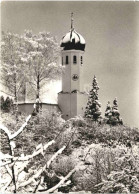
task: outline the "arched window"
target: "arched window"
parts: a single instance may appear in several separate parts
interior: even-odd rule
[[[81,64],[83,64],[83,57],[81,55]]]
[[[73,64],[76,64],[77,62],[77,58],[74,54],[73,59]]]
[[[66,64],[68,64],[69,63],[68,58],[68,56],[66,56]]]

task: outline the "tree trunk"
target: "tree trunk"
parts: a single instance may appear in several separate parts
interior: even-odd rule
[[[37,89],[36,102],[37,100],[36,107],[36,111],[38,114],[40,107],[40,78],[38,74],[37,79]]]
[[[18,121],[18,106],[17,93],[17,85],[16,74],[15,72],[14,79],[15,84],[14,91],[14,110],[16,118],[16,121]]]
[[[15,172],[14,165],[11,166],[12,176],[12,180],[14,187],[14,193],[16,193],[16,183]],[[8,140],[10,151],[10,155],[13,156],[14,156],[13,150],[11,145],[11,141],[8,136]],[[11,158],[11,162],[13,165],[14,162],[13,158]]]

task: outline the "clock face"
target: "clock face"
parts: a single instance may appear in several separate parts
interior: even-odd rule
[[[75,73],[72,77],[73,81],[79,80],[77,79],[80,77],[76,74]]]

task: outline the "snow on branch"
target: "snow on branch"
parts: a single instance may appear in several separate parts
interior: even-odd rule
[[[66,176],[56,185],[45,192],[46,194],[49,193],[53,192],[57,189],[62,185],[63,185],[66,180],[76,171],[76,168],[74,168],[74,169],[70,171],[67,175],[68,176]]]
[[[27,124],[31,117],[31,116],[30,114],[27,118],[25,123],[20,127],[18,131],[11,135],[11,134],[8,128],[6,127],[2,124],[0,124],[0,129],[2,129],[7,135],[9,139],[10,140],[11,140],[20,134],[24,129],[27,125]]]
[[[79,170],[80,166],[80,164],[78,164],[75,168],[70,171],[65,177],[63,177],[59,183],[45,192],[45,194],[54,192],[55,190],[59,188],[59,187],[65,183],[65,180],[66,182],[68,178],[74,173]],[[64,148],[64,147],[63,146],[63,148]]]
[[[8,165],[5,166],[5,167],[7,171],[11,177],[12,179],[12,172]]]
[[[11,183],[12,181],[12,177],[7,183],[1,190],[1,192],[4,192]]]
[[[7,166],[5,165],[11,164],[11,161],[3,162],[0,161],[0,167]]]
[[[12,156],[8,154],[3,154],[1,151],[0,153],[0,160],[11,159],[12,157]]]
[[[66,147],[67,146],[63,146],[62,148],[55,153],[47,163],[47,167],[48,169],[50,165],[53,160],[60,154],[61,154]]]
[[[21,172],[22,174],[22,172],[25,168],[25,166],[26,168],[29,163],[29,161],[27,161],[23,163],[21,167],[16,174],[17,178],[20,174]]]
[[[36,174],[30,178],[30,179],[26,181],[21,183],[22,184],[17,184],[17,189],[21,187],[24,187],[35,181],[36,183],[35,179],[39,177],[44,170],[46,169],[46,164],[42,169],[37,172],[37,174]]]
[[[51,141],[47,143],[43,146],[44,145],[40,144],[36,147],[36,151],[32,153],[34,154],[25,156],[17,157],[13,157],[8,154],[2,154],[4,153],[0,152],[0,160],[9,159],[11,159],[12,157],[13,161],[19,160],[17,161],[29,161],[27,160],[31,159],[36,156],[40,154],[41,152],[43,156],[43,150],[45,150],[51,145],[56,142],[53,140]],[[11,163],[11,161],[8,161],[4,162],[0,162],[0,165],[1,167]]]
[[[54,141],[56,140],[53,140],[44,145],[44,150],[45,150],[51,145],[56,142]]]
[[[44,145],[40,144],[36,147],[36,151],[34,151],[32,155],[23,156],[19,157],[18,160],[19,161],[23,161],[31,159],[36,156],[40,154],[41,152],[43,156],[43,150],[45,150],[51,145],[56,142],[53,140],[51,141],[47,143],[43,146]],[[16,160],[17,158],[15,157],[14,156],[13,160]]]
[[[51,141],[47,143],[43,146],[42,144],[39,144],[36,148],[37,151],[36,151],[32,153],[34,154],[25,156],[17,157],[13,157],[8,154],[2,154],[4,153],[0,152],[0,160],[11,159],[12,157],[13,161],[19,160],[17,161],[29,161],[27,160],[31,159],[39,154],[43,152],[43,150],[45,150],[51,145],[56,142],[53,140]],[[0,161],[0,165],[1,167],[11,163],[11,161],[8,161],[4,162]]]
[[[27,125],[27,124],[31,117],[31,115],[29,115],[26,120],[26,121],[19,129],[19,130],[12,135],[10,136],[10,140],[14,138],[20,134],[24,129]]]
[[[67,146],[63,146],[60,150],[57,151],[47,163],[46,165],[33,176],[28,180],[24,182],[17,185],[17,189],[21,187],[23,187],[29,185],[30,183],[35,181],[35,179],[39,177],[44,170],[45,172],[46,166],[48,168],[51,163],[58,155],[62,153],[62,152],[66,147]],[[56,141],[52,140],[53,141],[49,142],[45,145],[45,149],[50,145]],[[61,185],[63,182],[60,184]],[[37,152],[38,154],[38,151]]]
[[[10,140],[10,138],[11,134],[7,127],[6,127],[2,124],[0,124],[0,129],[4,131],[7,135]]]
[[[18,136],[24,129],[27,125],[29,120],[31,119],[31,113],[26,119],[25,123],[20,127],[18,131],[13,134],[12,135],[7,127],[5,127],[1,122],[0,125],[0,129],[2,129],[7,135],[9,139],[10,140],[11,140]],[[34,106],[34,110],[36,108],[36,104],[35,103]],[[38,99],[36,99],[36,103],[37,103]]]

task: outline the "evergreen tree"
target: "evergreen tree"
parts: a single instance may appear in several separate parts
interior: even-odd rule
[[[3,96],[2,95],[0,100],[1,108],[2,112],[4,109],[4,107],[5,101]]]
[[[11,100],[8,96],[5,101],[4,111],[5,110],[7,112],[9,112],[11,108]]]
[[[110,101],[108,101],[105,112],[105,116],[106,122],[108,125],[110,123],[110,119],[112,115],[112,109],[110,103]]]
[[[5,112],[10,112],[13,108],[13,99],[8,97],[7,96],[6,101],[3,96],[1,96],[0,101],[1,106],[1,110]]]
[[[101,109],[100,111],[101,105],[99,101],[98,94],[99,87],[96,79],[96,76],[94,76],[92,84],[92,88],[89,94],[89,97],[85,113],[85,117],[88,118],[89,118],[94,121],[98,121],[101,116]]]
[[[120,119],[120,114],[118,109],[118,105],[117,98],[115,98],[113,102],[113,106],[111,110],[111,117],[110,115],[108,123],[112,125],[123,124],[123,122],[121,118]]]

